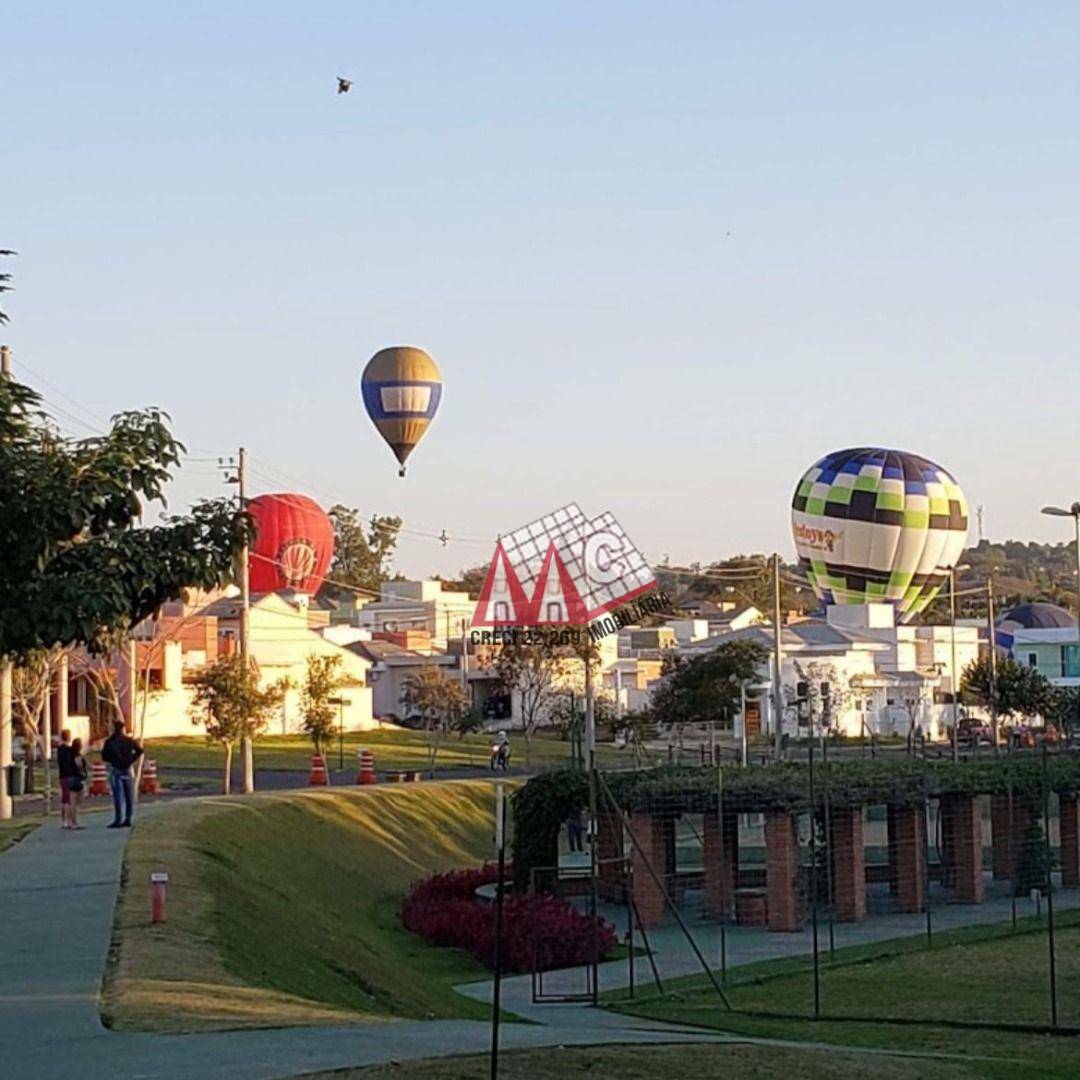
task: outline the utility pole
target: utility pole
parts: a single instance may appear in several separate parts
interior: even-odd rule
[[[245,542],[240,555],[240,577],[241,599],[240,628],[239,636],[241,659],[246,674],[250,669],[250,622],[249,545]],[[242,742],[243,774],[243,788],[245,795],[254,793],[253,744],[248,724],[251,718],[244,716],[245,727]],[[240,511],[246,510],[245,467],[245,449],[240,446],[238,456],[238,467],[237,478]]]
[[[782,758],[783,748],[783,719],[784,711],[782,677],[783,650],[782,641],[781,608],[780,575],[780,555],[776,552],[773,556],[773,618],[774,652],[773,693],[775,756],[778,761]]]
[[[997,666],[996,645],[995,600],[992,572],[992,568],[987,582],[988,624],[988,635],[990,670],[990,704],[992,733],[995,752],[1000,752],[1000,744],[996,698],[997,690]]]
[[[14,812],[9,786],[10,768],[13,762],[12,749],[12,688],[13,670],[12,663],[6,656],[0,659],[0,820],[9,820]],[[0,350],[0,377],[5,379],[10,377],[10,351],[8,345],[1,345]]]
[[[959,675],[957,669],[956,634],[956,567],[950,567],[949,572],[950,595],[951,661],[950,677],[952,705],[951,711],[952,719],[952,758],[954,765],[959,759],[958,703],[959,693]]]
[[[592,1005],[598,1005],[598,963],[599,941],[598,916],[598,865],[597,861],[598,805],[598,784],[596,754],[595,707],[593,678],[593,659],[592,644],[587,625],[582,628],[585,645],[584,671],[585,677],[585,717],[587,756],[589,773],[590,847],[590,870],[593,949],[592,964]]]

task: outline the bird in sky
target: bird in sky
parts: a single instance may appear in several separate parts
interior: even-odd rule
[[[347,93],[352,85],[352,81],[346,78],[339,76],[337,80],[338,86],[337,90],[338,94]]]

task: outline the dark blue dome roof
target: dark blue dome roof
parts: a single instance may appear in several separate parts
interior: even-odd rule
[[[1045,602],[1033,602],[1018,605],[1004,614],[1000,621],[1012,623],[1024,628],[1029,629],[1068,628],[1076,626],[1076,621],[1070,612],[1058,605]]]

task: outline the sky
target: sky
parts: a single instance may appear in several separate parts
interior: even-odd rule
[[[1080,498],[1077,255],[1080,196],[1078,5],[1064,2],[574,3],[306,3],[63,4],[17,0],[5,6],[0,139],[0,246],[18,249],[16,292],[5,298],[16,374],[37,387],[72,434],[83,434],[120,409],[161,405],[192,454],[173,487],[173,509],[224,491],[215,460],[243,445],[251,456],[250,492],[291,490],[406,520],[396,566],[406,574],[448,573],[490,559],[494,537],[573,500],[591,516],[610,509],[648,558],[687,562],[754,550],[793,554],[788,509],[797,478],[825,451],[852,444],[916,450],[954,473],[992,538],[1068,540],[1069,524],[1039,515],[1041,505]],[[404,478],[362,411],[357,377],[372,353],[389,344],[419,344],[438,361],[445,381],[442,407]],[[350,94],[335,94],[336,75],[355,80]]]

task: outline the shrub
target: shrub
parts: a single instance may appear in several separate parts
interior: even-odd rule
[[[402,925],[431,944],[464,949],[486,966],[494,970],[495,903],[475,897],[477,887],[497,881],[497,868],[491,864],[481,868],[436,874],[417,883],[406,896],[401,911]],[[536,895],[508,892],[504,895],[502,937],[502,971],[522,974],[533,970],[534,953],[537,971],[591,963],[593,952],[594,921],[567,901],[549,894]],[[616,930],[598,917],[596,931],[600,960],[605,959],[617,943]]]

